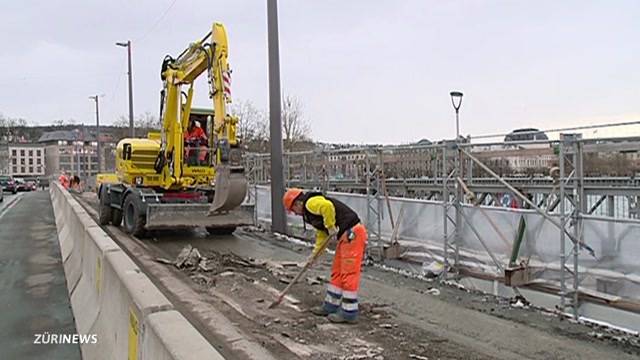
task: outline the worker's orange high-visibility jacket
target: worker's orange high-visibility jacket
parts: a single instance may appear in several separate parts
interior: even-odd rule
[[[70,184],[69,185],[69,180],[66,175],[61,174],[58,179],[58,180],[63,187],[63,188],[68,189]]]
[[[206,159],[207,149],[206,145],[202,145],[202,142],[207,140],[206,134],[202,128],[198,127],[194,127],[187,135],[187,141],[189,141],[194,145],[199,144],[198,160],[203,161]]]
[[[187,140],[193,141],[203,139],[207,140],[206,139],[206,135],[203,129],[199,127],[193,127],[193,129],[189,132],[187,136]]]

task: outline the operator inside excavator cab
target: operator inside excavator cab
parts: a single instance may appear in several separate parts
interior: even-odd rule
[[[193,166],[207,166],[209,157],[208,156],[209,151],[207,129],[207,116],[192,114],[190,118],[190,123],[188,129],[184,134],[185,140],[185,159],[188,165]]]

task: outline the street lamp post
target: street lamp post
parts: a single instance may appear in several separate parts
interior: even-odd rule
[[[135,137],[134,119],[133,110],[133,104],[132,81],[132,70],[131,47],[131,41],[129,40],[126,42],[117,42],[116,45],[127,48],[128,56],[128,76],[129,98],[129,117],[131,137]]]
[[[286,233],[286,219],[284,207],[281,201],[284,192],[282,140],[280,80],[278,23],[277,0],[267,0],[267,24],[268,40],[269,108],[271,148],[271,190],[272,230],[275,232]]]
[[[456,180],[455,184],[456,194],[456,198],[454,203],[454,207],[456,211],[455,218],[455,242],[454,265],[458,272],[460,247],[462,239],[462,203],[464,194],[462,188]],[[459,114],[459,110],[462,102],[463,93],[458,91],[451,91],[450,93],[452,104],[455,110],[456,116],[456,137],[455,142],[457,145],[460,141]],[[456,177],[463,179],[464,174],[464,168],[462,158],[462,150],[458,145],[455,157],[455,167]]]
[[[98,173],[102,171],[101,164],[101,153],[100,134],[99,111],[99,98],[105,95],[96,95],[94,96],[89,96],[89,99],[91,99],[95,101],[96,111],[96,130],[97,152]]]
[[[459,123],[459,110],[461,105],[463,94],[462,92],[456,91],[451,91],[450,94],[452,102],[452,104],[455,110],[456,116],[456,142],[458,141],[460,136]]]

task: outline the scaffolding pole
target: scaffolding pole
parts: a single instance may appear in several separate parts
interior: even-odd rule
[[[380,200],[380,191],[379,170],[377,166],[373,167],[371,154],[368,151],[365,156],[366,186],[367,212],[367,227],[369,234],[369,239],[373,240],[370,248],[375,248],[382,260],[382,255],[381,226],[381,220],[382,204]],[[379,159],[376,155],[376,160],[380,160]]]
[[[560,174],[559,197],[560,205],[559,213],[561,229],[560,234],[560,307],[563,312],[566,307],[566,291],[567,293],[566,284],[566,246],[565,231],[562,230],[566,228],[566,219],[565,198],[566,194],[565,187],[565,155],[564,144],[561,140],[558,146],[559,150],[559,170]]]

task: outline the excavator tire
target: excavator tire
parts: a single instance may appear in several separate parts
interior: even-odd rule
[[[120,226],[120,225],[122,222],[123,218],[123,214],[122,210],[118,209],[112,209],[111,224],[115,226]]]
[[[99,225],[108,225],[112,218],[112,209],[108,200],[107,187],[103,185],[100,189],[99,204],[98,215]]]
[[[123,207],[124,227],[126,232],[134,236],[140,236],[144,234],[145,230],[145,217],[142,211],[142,207],[138,196],[132,193],[131,193],[126,196]]]

